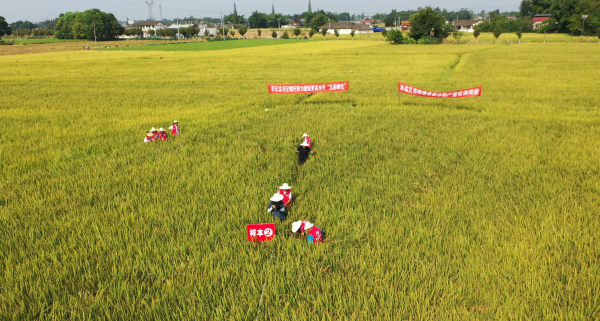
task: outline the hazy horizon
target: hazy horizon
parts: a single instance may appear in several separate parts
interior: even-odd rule
[[[33,22],[38,22],[56,18],[60,13],[80,11],[96,8],[115,15],[117,19],[123,21],[127,19],[148,20],[148,6],[144,0],[128,0],[124,1],[110,0],[101,2],[66,0],[53,3],[37,0],[23,0],[18,2],[12,1],[5,4],[0,10],[0,16],[4,16],[9,23],[15,22],[19,20],[27,20]],[[354,0],[336,0],[325,2],[317,1],[311,1],[313,11],[320,9],[337,13],[346,12],[358,15],[363,13],[368,16],[378,13],[389,13],[393,8],[399,11],[406,10],[414,10],[420,7],[430,6],[455,11],[466,8],[476,13],[498,9],[502,12],[507,11],[518,11],[520,0],[498,1],[453,0],[445,1],[417,2],[413,0],[407,0],[394,3],[385,1],[368,4]],[[155,20],[159,20],[160,16],[159,4],[162,4],[162,19],[172,19],[192,16],[197,17],[219,17],[221,12],[225,15],[232,13],[234,1],[225,4],[207,3],[196,3],[184,0],[149,0],[154,1],[153,14]],[[243,1],[235,1],[238,14],[248,17],[255,11],[270,13],[274,4],[275,12],[286,15],[291,14],[300,14],[308,9],[308,0],[303,3],[287,3],[279,1]]]

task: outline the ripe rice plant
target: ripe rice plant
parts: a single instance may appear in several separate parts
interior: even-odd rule
[[[0,319],[106,319],[293,320],[332,319],[385,320],[412,319],[599,319],[599,208],[600,86],[598,44],[541,44],[456,46],[392,46],[380,41],[308,41],[284,45],[242,48],[223,51],[88,51],[0,56],[1,115],[5,126],[0,135],[1,168],[0,213]],[[269,198],[284,181],[292,185],[295,198],[286,223],[278,223],[275,241],[261,244],[246,242],[245,224],[273,221],[265,209]],[[267,83],[303,83],[350,80],[350,109],[347,93],[272,96],[270,108]],[[483,86],[483,96],[470,99],[433,99],[398,94],[397,81],[436,92]],[[324,229],[330,242],[313,247],[287,233],[293,220],[308,219]],[[166,127],[178,119],[183,134],[166,142],[142,143],[150,127]],[[294,152],[304,132],[311,133],[316,153],[300,168]],[[257,308],[265,281],[262,305]]]

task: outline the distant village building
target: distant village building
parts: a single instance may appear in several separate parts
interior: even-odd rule
[[[551,18],[551,14],[537,14],[539,15],[535,15],[533,19],[533,29],[535,30],[539,29],[542,24],[543,23],[547,20]]]
[[[400,27],[402,31],[406,31],[410,30],[410,21],[401,21],[401,23]]]
[[[291,29],[296,28],[301,26],[300,24],[295,22],[291,19],[288,19],[286,25],[282,25],[281,28],[284,29]]]
[[[150,36],[149,31],[153,29],[156,33],[157,30],[164,29],[164,24],[160,21],[137,21],[133,26],[141,28],[144,34],[143,36],[146,37]]]
[[[453,22],[452,20],[453,27],[453,31],[468,32],[472,32],[474,31],[473,27],[478,24],[483,20],[454,20]]]
[[[356,34],[363,33],[373,33],[373,30],[371,26],[364,24],[356,23],[348,21],[343,22],[336,22],[326,23],[318,28],[320,32],[324,28],[328,28],[327,34],[334,34],[334,30],[337,29],[339,30],[339,34],[350,34],[354,29]]]

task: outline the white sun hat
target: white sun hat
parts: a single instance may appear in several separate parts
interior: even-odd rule
[[[162,128],[160,128],[159,131],[163,132],[166,131]]]
[[[302,224],[302,221],[297,221],[292,223],[292,233],[297,233],[300,228]]]
[[[309,136],[306,132],[305,134],[304,132],[303,137],[308,137]]]
[[[279,194],[280,193],[275,193],[270,199],[271,201],[278,202],[283,200],[283,195]]]
[[[286,183],[283,184],[283,185],[278,188],[283,189],[291,189],[293,188]]]
[[[313,227],[314,225],[313,223],[306,221],[305,220],[304,226],[304,230],[307,230]]]
[[[174,123],[178,123],[177,119],[176,121],[175,119]]]
[[[150,132],[157,131],[157,129],[153,127],[152,127],[153,128],[149,131],[152,131]]]
[[[300,144],[300,146],[307,147],[309,146],[307,142],[305,140],[304,142]]]

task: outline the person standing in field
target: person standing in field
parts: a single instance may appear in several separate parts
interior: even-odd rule
[[[146,137],[145,135],[144,142],[147,143],[151,142],[153,141],[153,137],[154,135],[149,131],[148,130]]]
[[[299,145],[299,147],[298,147],[296,151],[299,155],[299,163],[300,165],[304,164],[307,160],[310,152],[311,155],[313,152],[312,150],[306,142],[306,141]]]
[[[178,122],[179,121],[174,121],[173,125],[170,127],[168,128],[172,130],[172,134],[175,135],[179,135],[180,133]]]
[[[273,214],[273,219],[280,219],[278,220],[283,221],[286,219],[285,208],[283,201],[283,197],[281,194],[277,193],[272,196],[268,205],[268,207],[267,212]]]
[[[292,192],[291,189],[293,188],[286,183],[283,184],[283,185],[279,187],[279,195],[280,193],[283,197],[282,201],[283,201],[285,207],[288,208],[291,203],[292,197]]]
[[[306,133],[303,134],[304,142],[308,144],[308,147],[312,149],[312,141],[308,134]]]
[[[160,128],[159,131],[159,136],[160,140],[167,141],[168,137],[167,133],[166,132],[163,128]]]
[[[307,241],[310,243],[318,243],[322,242],[323,238],[323,234],[321,229],[312,223],[308,221],[297,221],[292,223],[292,233],[297,234],[302,234],[307,233]]]

